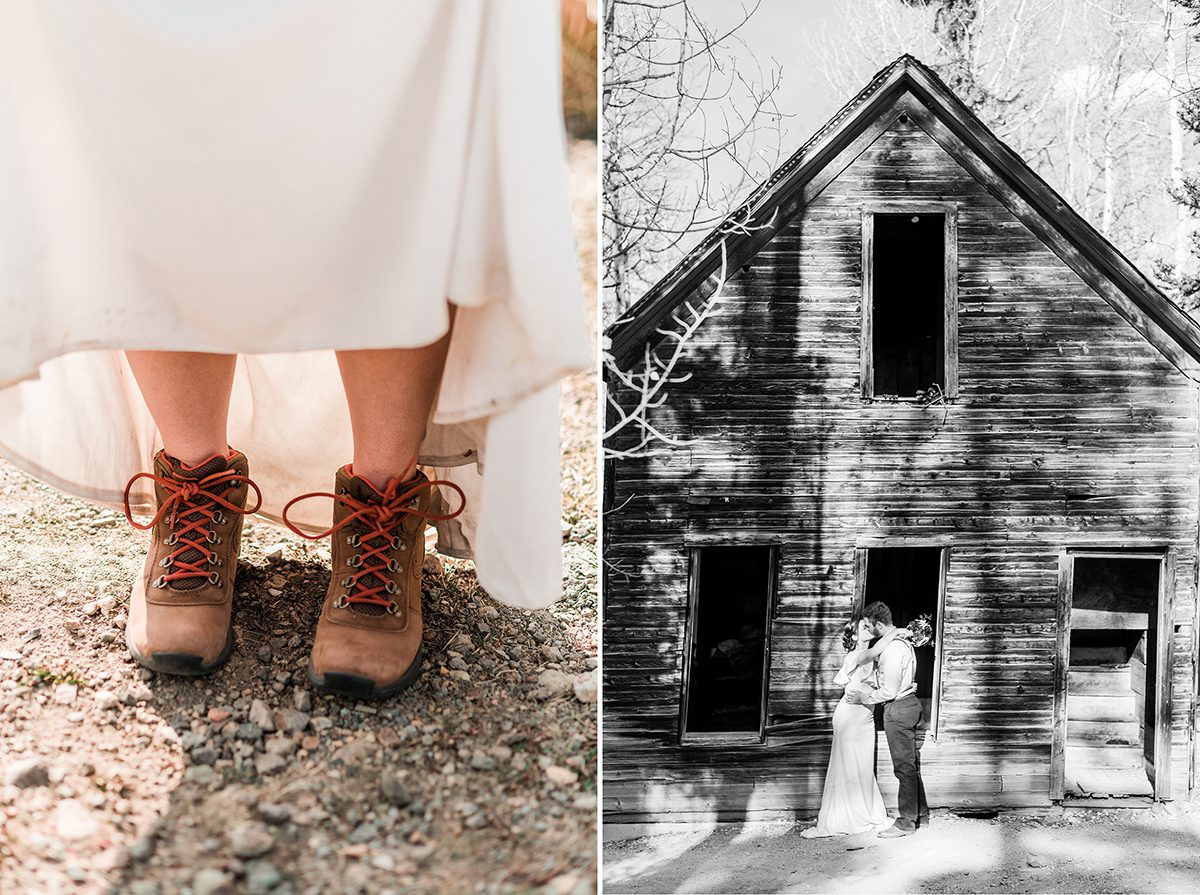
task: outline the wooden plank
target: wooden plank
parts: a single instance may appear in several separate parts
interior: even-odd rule
[[[1154,773],[1153,796],[1159,800],[1170,799],[1172,790],[1171,783],[1172,754],[1171,743],[1172,709],[1172,676],[1171,671],[1174,647],[1175,554],[1169,550],[1164,559],[1160,575],[1159,604],[1156,645],[1154,745],[1153,768]]]
[[[1121,630],[1146,630],[1149,626],[1149,613],[1123,612],[1076,608],[1072,612],[1072,627],[1079,630],[1094,629]]]
[[[1121,696],[1079,696],[1068,693],[1067,702],[1067,710],[1068,724],[1073,721],[1092,722],[1117,721],[1136,721],[1134,697],[1131,692]]]
[[[1053,703],[1051,731],[1050,798],[1062,799],[1064,791],[1065,748],[1067,736],[1067,725],[1068,671],[1070,660],[1071,598],[1073,590],[1073,579],[1074,565],[1072,557],[1064,551],[1059,555],[1058,570],[1057,623],[1055,631],[1055,645]]]

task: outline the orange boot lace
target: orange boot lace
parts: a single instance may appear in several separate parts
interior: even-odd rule
[[[245,516],[256,512],[262,505],[262,495],[257,485],[248,477],[231,470],[225,470],[194,480],[158,476],[151,473],[137,473],[126,485],[123,501],[126,518],[134,528],[144,531],[152,529],[170,512],[168,524],[171,531],[163,543],[177,548],[161,561],[160,565],[171,570],[158,576],[152,583],[152,587],[163,588],[170,584],[177,589],[191,589],[207,582],[220,587],[221,575],[215,568],[223,564],[219,554],[210,548],[222,540],[211,527],[225,522],[225,511]],[[133,520],[129,500],[132,487],[140,478],[148,478],[169,493],[151,520],[143,525]],[[226,492],[242,481],[256,493],[257,501],[253,508],[240,507],[226,498]]]
[[[320,540],[354,523],[356,529],[347,539],[349,546],[363,549],[352,557],[351,566],[357,571],[341,580],[346,591],[335,599],[336,608],[360,607],[363,615],[398,614],[399,606],[391,597],[398,589],[391,575],[402,570],[398,562],[388,556],[389,551],[407,549],[397,531],[407,517],[415,517],[428,522],[449,520],[458,516],[465,508],[465,494],[457,484],[446,480],[427,479],[417,482],[401,482],[397,478],[389,481],[378,502],[362,501],[347,493],[312,492],[295,497],[283,508],[282,519],[291,531],[309,540]],[[314,497],[328,497],[352,511],[324,532],[314,535],[305,534],[289,521],[287,512],[295,503]],[[456,491],[460,499],[459,507],[451,513],[437,514],[419,510],[420,491],[439,486]]]

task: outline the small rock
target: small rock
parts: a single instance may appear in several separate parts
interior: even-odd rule
[[[219,756],[218,750],[209,746],[203,746],[195,748],[191,752],[191,760],[194,765],[205,766],[209,766],[214,765]]]
[[[252,864],[247,873],[246,880],[248,891],[253,895],[263,895],[278,886],[283,881],[280,873],[272,864],[262,861],[257,861]]]
[[[298,686],[293,689],[293,705],[296,710],[302,712],[310,712],[312,708],[312,700],[310,692],[302,687]]]
[[[376,733],[376,738],[379,743],[386,748],[393,748],[401,743],[401,739],[394,728],[390,726],[386,726],[379,729]]]
[[[301,747],[307,751],[311,752],[316,750],[319,746],[319,738],[314,735],[303,736],[301,740]]]
[[[265,644],[257,650],[257,657],[261,663],[270,663],[272,658],[272,649],[270,644]],[[280,595],[278,592],[272,595]]]
[[[97,868],[104,872],[122,869],[130,865],[131,859],[130,852],[126,846],[117,844],[105,849],[97,859]]]
[[[212,767],[208,765],[197,764],[187,768],[184,773],[184,781],[202,786],[209,786],[218,779],[216,773]]]
[[[95,692],[94,697],[94,703],[100,710],[105,711],[116,709],[121,702],[113,692],[101,689]]]
[[[11,661],[19,661],[22,657],[18,651],[10,649],[2,649],[0,652],[0,659]]]
[[[411,795],[397,774],[389,769],[385,769],[380,775],[380,787],[382,795],[387,802],[398,807],[404,807],[411,803],[412,799]]]
[[[537,681],[541,692],[547,698],[572,691],[574,683],[573,677],[556,669],[546,669],[539,674]]]
[[[332,719],[325,716],[316,716],[311,718],[310,725],[313,731],[319,733],[332,727],[333,723]]]
[[[231,716],[231,712],[226,709],[214,707],[209,709],[207,713],[207,717],[210,722],[219,723],[228,720]]]
[[[275,846],[274,840],[268,828],[258,823],[247,823],[234,826],[228,834],[230,846],[234,855],[242,859],[246,859],[259,857],[271,851]]]
[[[573,874],[561,874],[551,879],[545,886],[544,891],[549,895],[572,895],[581,882],[580,878]]]
[[[541,656],[548,661],[553,662],[560,662],[564,659],[561,650],[557,647],[551,644],[543,644],[539,649]]]
[[[287,764],[287,760],[282,756],[278,754],[268,752],[255,757],[254,764],[256,772],[261,776],[267,776],[277,774],[286,768]]]
[[[275,729],[291,732],[299,732],[305,730],[309,723],[309,715],[303,711],[292,709],[284,708],[276,711],[273,716]]]
[[[364,736],[347,743],[339,748],[330,759],[331,763],[340,762],[345,765],[352,766],[358,766],[365,760],[372,751],[372,746]]]
[[[282,559],[286,548],[286,542],[280,542],[265,548],[264,555],[268,562],[277,562]]]
[[[60,683],[55,688],[53,695],[53,701],[58,704],[67,705],[72,705],[77,697],[78,691],[77,686],[69,683]]]
[[[157,841],[154,828],[146,831],[135,840],[129,847],[129,852],[132,859],[140,863],[148,861],[152,856],[156,847]]]
[[[161,890],[157,881],[151,880],[137,880],[129,883],[128,888],[130,895],[160,895]]]
[[[61,799],[55,809],[55,823],[56,831],[59,837],[71,841],[88,838],[96,833],[98,829],[98,823],[87,808],[80,802],[72,798]]]
[[[41,636],[40,628],[33,628],[23,634],[19,641],[23,644],[27,644],[37,639]]]
[[[1032,855],[1027,860],[1027,865],[1032,868],[1042,868],[1047,866],[1048,862],[1040,856]]]
[[[84,615],[90,617],[95,616],[100,610],[99,602],[92,601],[84,604],[81,610]]]
[[[266,822],[273,825],[281,825],[287,822],[291,817],[291,810],[287,806],[275,803],[265,802],[257,805],[257,812],[260,818]]]
[[[239,725],[236,730],[235,737],[238,739],[251,742],[261,739],[263,735],[263,730],[259,725],[250,722],[246,722]]]
[[[575,677],[573,683],[573,688],[576,698],[582,703],[589,704],[598,702],[598,675],[596,669],[579,674]]]
[[[192,888],[194,895],[230,895],[234,892],[232,876],[216,868],[203,868],[194,875],[192,882]]]
[[[264,741],[264,747],[267,753],[285,757],[293,754],[297,747],[296,741],[283,735],[279,735],[268,738]]]
[[[155,698],[154,692],[144,683],[138,683],[132,689],[131,694],[135,702],[153,702]]]
[[[251,703],[248,715],[248,721],[257,726],[266,732],[274,732],[276,728],[270,707],[262,699],[254,699]]]
[[[74,711],[66,714],[66,720],[72,723],[80,723],[86,718],[85,713],[81,711]]]
[[[554,765],[545,768],[544,773],[549,780],[559,786],[571,786],[578,782],[579,775],[569,769]]]
[[[46,786],[49,782],[49,766],[43,759],[36,757],[30,757],[13,762],[5,767],[3,780],[6,785],[14,786],[20,788],[27,788],[37,786]]]
[[[476,751],[472,756],[470,764],[473,769],[478,770],[491,770],[495,768],[496,762],[494,758],[481,751]]]

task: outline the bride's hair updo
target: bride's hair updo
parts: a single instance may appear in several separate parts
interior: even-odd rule
[[[853,618],[844,625],[842,637],[842,644],[844,649],[849,652],[855,649],[858,644],[858,628],[861,618]]]

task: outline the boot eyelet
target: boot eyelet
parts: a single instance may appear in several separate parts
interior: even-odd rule
[[[343,579],[341,583],[343,587],[350,588],[353,584],[353,576],[348,576]]]
[[[218,510],[214,512],[213,517],[213,523],[220,525],[225,523],[226,519],[222,512]]]
[[[169,568],[173,563],[173,556],[169,555],[159,562],[158,566],[165,568]]]
[[[387,610],[388,613],[394,615],[398,614],[399,606],[395,601],[391,601],[388,603]]]
[[[175,533],[171,533],[168,537],[164,539],[163,543],[167,546],[172,546],[177,543],[178,539],[177,535]]]
[[[335,608],[343,609],[348,607],[348,602],[347,597],[344,593],[336,597],[333,604]]]
[[[391,540],[391,544],[392,548],[400,550],[404,549],[403,543],[399,537],[393,537]]]
[[[409,502],[407,506],[412,509],[418,508],[419,504],[419,498],[415,498]]]
[[[393,560],[389,560],[387,567],[389,571],[394,572],[400,572],[400,565],[396,560],[392,559]]]
[[[346,538],[348,546],[357,548],[361,543],[359,534],[352,534]]]
[[[215,532],[211,529],[207,532],[206,539],[210,544],[214,544],[218,542],[217,536]]]
[[[152,587],[159,588],[163,588],[166,584],[166,580],[165,576],[161,575],[152,583]]]
[[[357,568],[361,567],[362,563],[362,554],[356,554],[348,560],[348,565],[352,568]]]
[[[397,587],[393,580],[386,581],[385,590],[388,594],[392,594],[396,593]]]
[[[221,581],[219,573],[213,572],[208,579],[209,583],[215,586],[221,586]]]
[[[219,567],[223,564],[219,555],[214,550],[208,554],[208,564]]]

